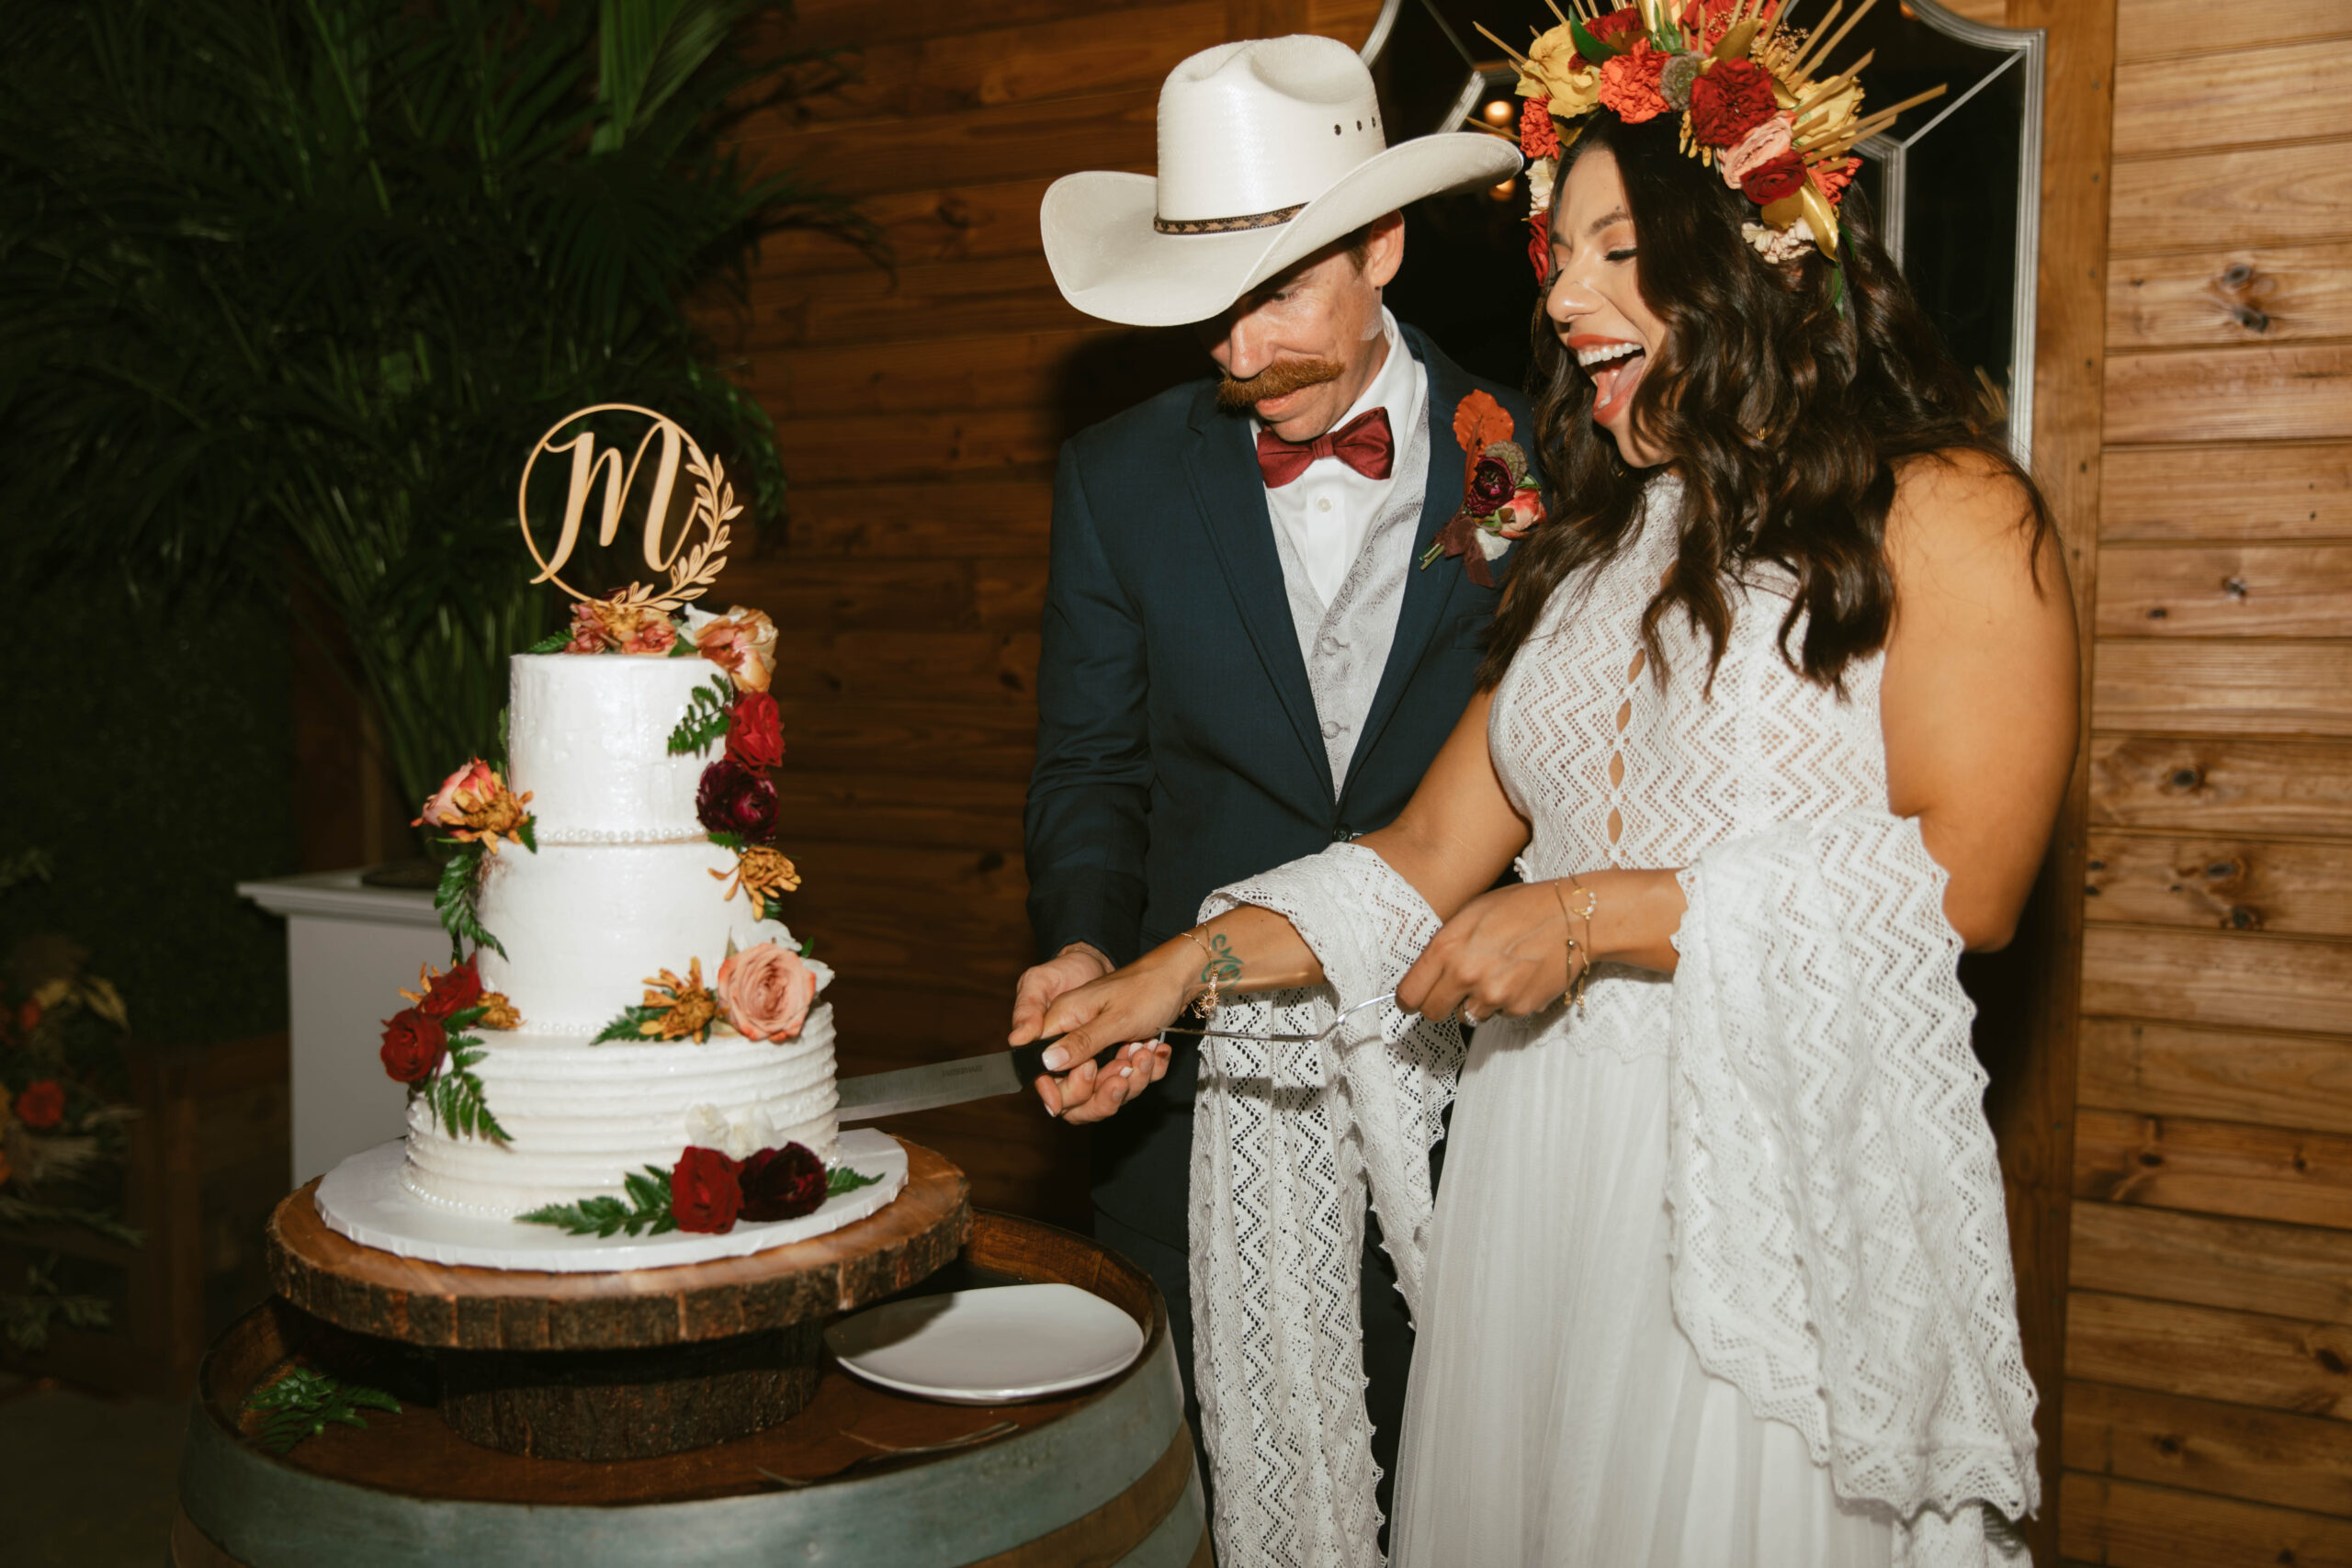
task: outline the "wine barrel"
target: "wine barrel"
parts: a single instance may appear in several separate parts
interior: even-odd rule
[[[1102,1296],[1135,1317],[1148,1337],[1142,1356],[1118,1377],[1066,1397],[997,1407],[949,1406],[858,1383],[828,1359],[810,1403],[786,1423],[729,1443],[655,1458],[598,1463],[528,1457],[469,1444],[424,1404],[368,1416],[364,1430],[334,1426],[277,1458],[254,1442],[243,1398],[292,1358],[400,1393],[433,1397],[433,1371],[413,1348],[335,1329],[280,1300],[232,1325],[207,1357],[184,1462],[172,1557],[176,1568],[403,1568],[428,1560],[574,1568],[719,1568],[792,1562],[844,1568],[1029,1568],[1120,1563],[1134,1568],[1207,1568],[1211,1550],[1163,1302],[1143,1272],[1090,1240],[1034,1222],[979,1212],[962,1258],[933,1283],[1068,1282]]]

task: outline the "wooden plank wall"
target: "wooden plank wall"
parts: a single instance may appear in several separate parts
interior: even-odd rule
[[[860,79],[744,136],[747,156],[792,164],[859,198],[896,248],[894,275],[835,242],[795,237],[766,248],[735,344],[745,377],[776,423],[793,493],[789,521],[721,582],[720,600],[761,604],[782,628],[776,692],[787,720],[785,841],[807,874],[791,919],[841,972],[835,997],[845,1075],[971,1054],[1002,1045],[1013,980],[1030,958],[1020,819],[1035,734],[1034,684],[1055,455],[1063,437],[1124,407],[1139,355],[1181,368],[1173,345],[1092,322],[1061,300],[1041,254],[1036,209],[1051,179],[1080,168],[1152,169],[1158,85],[1182,58],[1228,39],[1310,29],[1360,44],[1377,13],[1376,0],[801,0],[786,46],[842,50]],[[971,1173],[976,1202],[1082,1225],[1087,1222],[1084,1140],[1024,1101],[1002,1100],[903,1119],[890,1128],[942,1150]]]
[[[2120,0],[2117,27],[2079,1061],[2064,1403],[2063,1550],[2072,1561],[2169,1568],[2352,1562],[2352,10],[2340,0]]]

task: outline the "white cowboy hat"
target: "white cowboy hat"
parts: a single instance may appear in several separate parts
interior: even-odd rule
[[[1440,133],[1386,147],[1371,75],[1354,51],[1329,38],[1298,35],[1230,43],[1193,55],[1170,73],[1158,102],[1158,177],[1111,172],[1074,173],[1051,186],[1040,209],[1044,248],[1057,284],[1073,307],[1101,319],[1138,326],[1172,326],[1213,318],[1250,288],[1333,242],[1412,200],[1452,189],[1497,184],[1517,173],[1521,158],[1506,140],[1476,132]]]

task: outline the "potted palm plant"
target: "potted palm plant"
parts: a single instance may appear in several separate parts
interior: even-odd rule
[[[729,146],[729,130],[813,82],[797,62],[748,59],[746,39],[777,6],[740,0],[85,0],[0,9],[0,552],[21,589],[107,576],[147,594],[270,593],[299,615],[331,618],[321,645],[342,649],[401,794],[421,801],[453,760],[493,750],[507,656],[539,637],[556,609],[513,536],[515,464],[555,418],[582,405],[626,400],[664,410],[725,457],[756,518],[779,513],[785,483],[764,414],[714,366],[696,316],[736,298],[763,236],[813,226],[874,246],[854,209],[789,172],[752,170]]]

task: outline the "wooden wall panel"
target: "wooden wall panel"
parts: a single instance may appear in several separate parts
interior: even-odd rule
[[[2065,1557],[2117,1564],[2352,1563],[2352,447],[2351,114],[2339,85],[2352,61],[2352,14],[2336,0],[2257,0],[2214,10],[2182,0],[2120,0],[2103,377],[2106,454],[2097,603],[2082,998],[2061,1526]]]
[[[2204,1493],[2213,1493],[2293,1508],[2352,1516],[2352,1424],[2078,1382],[2066,1390],[2066,1448],[2079,1469],[2103,1476]]]
[[[2196,933],[2094,924],[2086,926],[2084,942],[2083,1009],[2086,1014],[2165,1019],[2188,1023],[2322,1033],[2344,1031],[2352,1018],[2345,998],[2352,994],[2352,944],[2246,934]]]
[[[2120,162],[2114,166],[2109,243],[2113,254],[2133,256],[2177,251],[2222,253],[2233,247],[2287,245],[2352,236],[2352,166],[2335,142],[2227,150],[2165,158]]]
[[[2129,63],[2159,57],[2196,57],[2209,51],[2272,44],[2283,39],[2352,35],[2352,16],[2338,0],[2239,0],[2225,6],[2213,6],[2207,0],[2132,0],[2120,9],[2116,58]]]
[[[2181,829],[2190,831],[2295,834],[2339,834],[2352,819],[2352,744],[2104,736],[2093,741],[2090,756],[2093,782],[2092,822],[2102,827]]]
[[[2233,51],[2206,48],[2194,29],[2181,39],[2197,49],[2193,68],[2177,61],[2120,62],[2116,72],[2114,148],[2119,158],[2232,144],[2352,135],[2352,97],[2340,90],[2352,67],[2352,38],[2308,39]]]
[[[799,167],[857,198],[893,252],[888,267],[836,239],[782,235],[762,251],[745,310],[707,323],[776,425],[792,491],[789,513],[721,585],[721,601],[761,604],[775,616],[788,756],[779,780],[788,846],[807,877],[791,913],[797,930],[836,966],[842,1070],[854,1073],[980,1052],[1002,1044],[1013,981],[1032,957],[1022,861],[1022,809],[1035,744],[1035,685],[1055,459],[1066,436],[1134,400],[1137,380],[1193,364],[1197,349],[1086,319],[1063,302],[1044,263],[1036,209],[1052,179],[1080,169],[1150,170],[1158,85],[1176,62],[1248,27],[1320,30],[1357,42],[1378,8],[1354,0],[800,0],[796,19],[763,43],[775,51],[837,50],[831,89],[746,127],[739,146],[749,160]],[[978,1202],[1084,1225],[1086,1136],[1050,1122],[1027,1098],[1007,1098],[890,1122],[966,1167]]]
[[[2352,1523],[2340,1518],[2070,1472],[2062,1495],[2062,1540],[2068,1558],[2127,1568],[2352,1568]]]
[[[2250,455],[2242,448],[2203,446],[2117,451],[2108,456],[2104,467],[2100,520],[2101,542],[2149,541],[2352,539],[2352,444],[2277,445]]]
[[[2109,296],[2108,336],[2110,347],[2124,349],[2262,344],[2352,336],[2352,244],[2341,243],[2241,249],[2216,257],[2202,252],[2139,258],[2113,271]]]
[[[2241,643],[2105,640],[2098,647],[2091,718],[2094,728],[2104,732],[2352,739],[2352,643],[2273,640]]]

